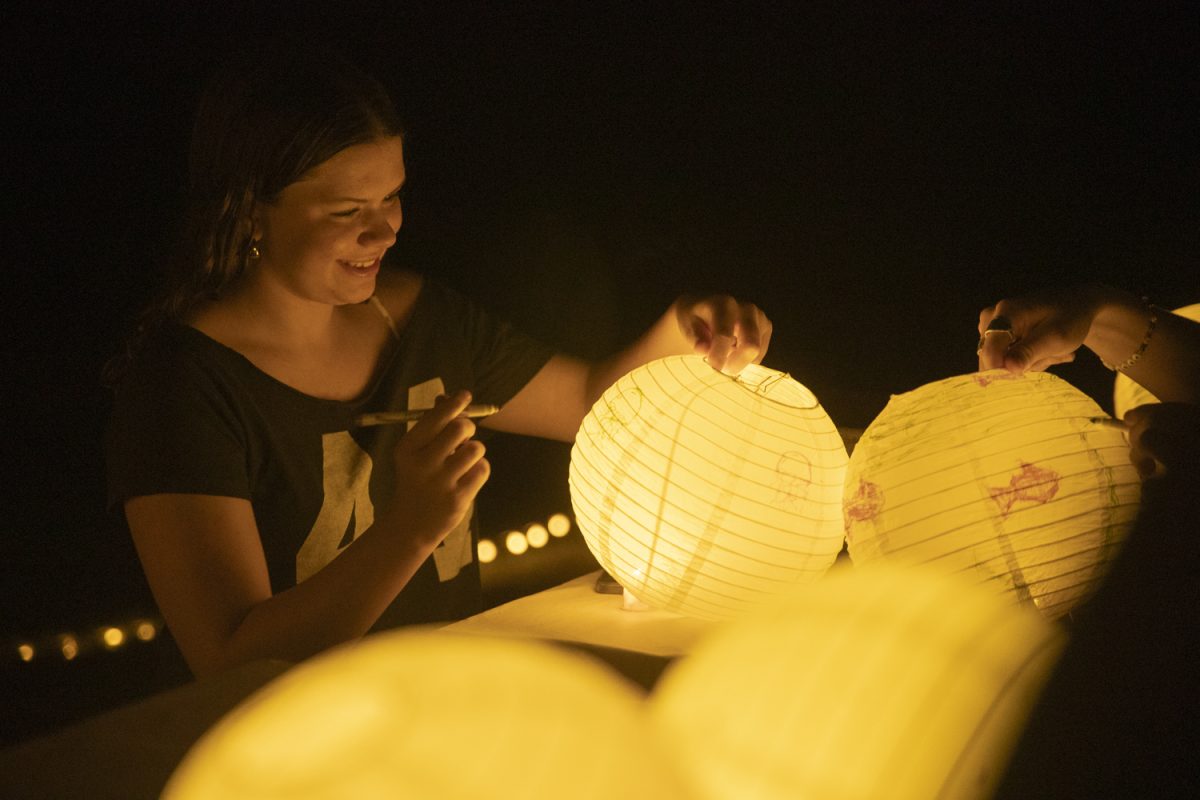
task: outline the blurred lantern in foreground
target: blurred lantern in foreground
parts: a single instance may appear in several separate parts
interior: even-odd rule
[[[223,800],[421,798],[458,799],[502,796],[532,798],[658,798],[679,796],[663,772],[642,715],[642,693],[596,662],[546,644],[422,631],[384,633],[327,653],[284,674],[232,712],[198,742],[171,779],[163,796],[167,800]]]
[[[609,388],[586,416],[577,435],[570,462],[570,487],[577,525],[600,564],[637,598],[655,607],[709,619],[729,617],[793,583],[817,577],[829,568],[842,546],[841,491],[848,456],[835,426],[811,392],[783,373],[752,364],[735,378],[711,368],[699,355],[665,358],[637,368]]]
[[[859,569],[833,571],[819,582],[795,587],[712,634],[666,672],[649,701],[651,723],[680,776],[698,798],[864,800],[990,797],[1063,644],[1057,627],[1032,610],[1014,606],[961,578],[920,566],[879,564]]]
[[[1115,376],[1114,383],[1114,416],[1122,419],[1127,411],[1141,405],[1160,402],[1157,397],[1123,373],[1118,372]],[[1175,309],[1174,313],[1192,320],[1200,321],[1200,303]]]
[[[1032,601],[1051,619],[1065,614],[1086,597],[1102,577],[1135,517],[1141,487],[1122,430],[1093,422],[1105,415],[1094,401],[1059,378],[1046,373],[1013,374],[998,370],[949,378],[894,397],[863,434],[850,461],[845,488],[845,521],[850,556],[858,565],[881,558],[931,564],[970,576],[1008,593],[1018,602]]]

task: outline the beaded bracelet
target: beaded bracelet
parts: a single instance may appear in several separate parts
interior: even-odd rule
[[[1141,343],[1128,359],[1115,366],[1101,360],[1105,367],[1116,372],[1123,372],[1137,362],[1145,352],[1155,331],[1158,319],[1157,311],[1147,298],[1143,296],[1142,300],[1149,315],[1149,321]]]

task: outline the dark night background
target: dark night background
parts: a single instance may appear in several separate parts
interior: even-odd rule
[[[330,39],[390,87],[408,127],[409,193],[395,261],[436,275],[559,348],[589,357],[608,353],[640,332],[681,292],[720,290],[758,302],[776,323],[768,364],[812,387],[838,425],[864,427],[893,393],[973,368],[977,311],[1009,294],[1085,280],[1108,281],[1170,307],[1200,301],[1197,112],[1200,12],[1194,3],[600,3],[590,4],[395,3],[349,5],[320,13],[195,10],[166,13],[151,3],[49,4],[43,12],[0,18],[5,104],[5,270],[17,282],[5,305],[6,521],[0,536],[3,744],[171,685],[185,678],[164,642],[75,660],[16,661],[15,641],[117,621],[152,608],[126,535],[104,509],[101,437],[109,400],[97,377],[153,285],[179,209],[191,108],[204,77],[226,47],[288,29]],[[482,530],[488,534],[566,509],[567,446],[496,438],[490,445],[495,474],[481,503]],[[523,588],[554,584],[588,568],[579,543],[569,556],[534,553],[519,568],[537,573]],[[1111,377],[1090,354],[1057,372],[1108,405]]]

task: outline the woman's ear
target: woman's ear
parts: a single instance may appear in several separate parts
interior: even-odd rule
[[[261,258],[263,231],[263,216],[260,204],[251,190],[247,189],[243,193],[238,210],[237,236],[240,243],[251,263]]]
[[[238,197],[232,192],[225,197],[223,212],[227,220],[228,238],[224,239],[223,247],[229,270],[226,274],[227,279],[236,279],[246,267],[258,261],[262,254],[261,240],[262,236],[261,214],[256,210],[253,194],[247,189]]]

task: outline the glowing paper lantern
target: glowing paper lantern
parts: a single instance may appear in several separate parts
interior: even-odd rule
[[[1123,373],[1118,372],[1115,376],[1114,383],[1114,417],[1123,418],[1126,412],[1132,408],[1142,405],[1159,402],[1157,397]],[[1192,320],[1200,321],[1200,303],[1176,309],[1174,313]]]
[[[413,798],[448,800],[487,797],[564,798],[677,798],[677,787],[666,775],[644,723],[641,692],[598,663],[546,644],[424,631],[381,634],[320,656],[285,673],[227,716],[198,742],[172,777],[163,796],[167,800],[267,800]]]
[[[1115,555],[1135,516],[1140,494],[1139,478],[1129,460],[1128,445],[1120,429],[1092,422],[1105,415],[1091,399],[1054,375],[1034,372],[1021,377],[999,370],[949,378],[892,398],[858,441],[846,476],[845,517],[849,554],[859,564],[885,558],[932,564],[969,575],[1009,594],[1014,601],[1032,602],[1051,618],[1065,614],[1090,593]]]
[[[652,725],[681,778],[696,798],[863,800],[990,797],[1063,644],[1058,628],[1033,611],[1014,606],[958,577],[916,566],[874,565],[860,569],[836,570],[818,582],[796,587],[713,633],[666,672],[648,701]]]
[[[630,372],[609,388],[586,416],[577,435],[570,462],[570,488],[577,524],[595,558],[636,598],[656,607],[708,619],[730,617],[786,586],[822,575],[842,547],[841,490],[848,455],[835,426],[811,392],[783,373],[752,364],[736,378],[714,370],[698,355],[660,359]]]

